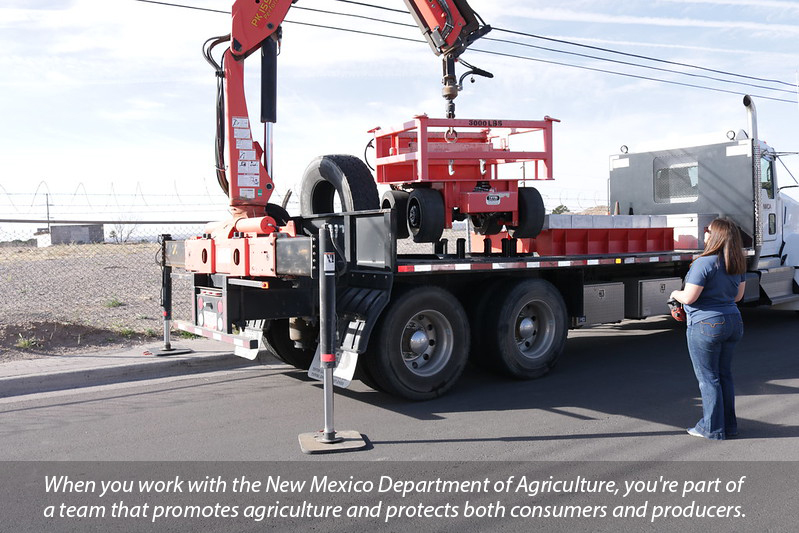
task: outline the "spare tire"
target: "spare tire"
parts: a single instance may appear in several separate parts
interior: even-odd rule
[[[368,167],[359,158],[348,155],[325,155],[314,159],[306,169],[302,178],[300,194],[300,211],[302,216],[336,212],[339,207],[334,202],[338,196],[341,211],[346,212],[379,209],[379,202],[376,184]]]

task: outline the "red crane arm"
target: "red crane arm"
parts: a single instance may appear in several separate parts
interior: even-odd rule
[[[234,0],[232,8],[232,27],[230,36],[217,38],[206,52],[206,57],[216,68],[221,81],[219,90],[217,132],[217,172],[220,183],[230,198],[230,205],[234,218],[269,216],[268,202],[274,189],[272,177],[264,162],[264,152],[267,151],[266,164],[270,164],[271,146],[260,146],[253,138],[244,90],[243,65],[245,59],[258,50],[262,50],[262,122],[275,123],[276,61],[282,23],[295,0]],[[454,76],[454,61],[473,41],[488,32],[491,28],[478,22],[478,18],[465,0],[405,0],[410,11],[436,55],[444,55],[445,94],[454,115],[452,100],[458,94]],[[211,56],[210,48],[228,40],[230,44],[223,56],[221,65],[217,65]]]

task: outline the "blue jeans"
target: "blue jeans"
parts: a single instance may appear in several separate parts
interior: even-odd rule
[[[723,439],[729,436],[734,436],[738,432],[734,401],[734,387],[731,366],[734,349],[743,336],[743,323],[739,313],[721,315],[689,325],[687,329],[687,340],[690,356],[701,394],[703,410],[703,417],[693,428],[708,439]]]

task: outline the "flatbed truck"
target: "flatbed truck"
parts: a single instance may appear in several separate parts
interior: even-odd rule
[[[164,242],[165,266],[184,267],[190,254],[216,255],[214,271],[193,272],[193,321],[179,324],[183,330],[238,345],[244,353],[256,351],[259,341],[244,333],[249,325],[261,328],[266,349],[287,363],[303,369],[311,365],[319,339],[319,277],[326,267],[336,272],[335,352],[357,359],[356,376],[375,389],[416,401],[440,396],[456,384],[469,359],[481,366],[521,379],[543,377],[563,354],[569,328],[668,314],[667,300],[672,290],[679,289],[693,259],[702,251],[705,228],[715,216],[730,216],[741,228],[749,263],[743,305],[759,305],[799,312],[799,185],[776,178],[777,152],[756,137],[756,114],[752,98],[744,98],[749,118],[748,130],[725,142],[687,148],[612,156],[609,183],[609,203],[624,214],[587,216],[550,214],[537,237],[514,239],[505,231],[434,243],[431,253],[399,254],[398,222],[408,223],[396,208],[336,213],[312,213],[290,218],[282,231],[254,241],[239,234],[240,247],[221,247],[212,238]],[[331,156],[324,163],[337,167],[339,181],[356,167],[348,156]],[[269,268],[237,275],[245,257]],[[320,240],[331,253],[320,256]]]

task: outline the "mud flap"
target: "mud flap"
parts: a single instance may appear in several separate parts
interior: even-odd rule
[[[350,385],[356,370],[358,357],[358,353],[347,350],[337,350],[336,357],[336,366],[333,371],[334,385],[341,388],[348,388]],[[318,381],[322,381],[324,374],[321,364],[320,350],[318,346],[315,355],[308,372],[309,377]]]

